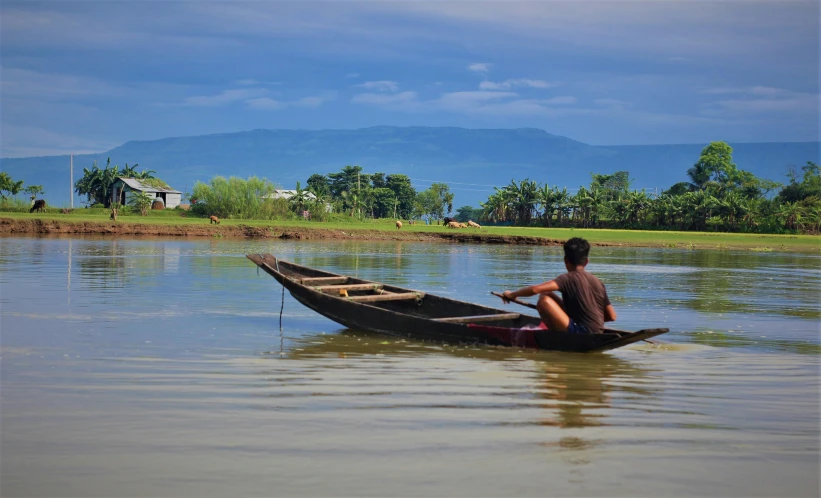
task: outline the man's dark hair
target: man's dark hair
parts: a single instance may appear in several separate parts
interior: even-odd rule
[[[575,266],[578,266],[587,264],[590,247],[589,243],[584,238],[575,237],[568,240],[564,243],[564,249],[565,257],[569,263]]]

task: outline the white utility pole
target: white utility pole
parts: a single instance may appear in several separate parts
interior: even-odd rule
[[[71,154],[70,157],[70,206],[73,210],[73,158],[73,154]]]

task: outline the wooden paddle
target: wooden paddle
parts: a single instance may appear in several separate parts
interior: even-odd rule
[[[516,299],[518,298],[509,299],[505,298],[503,294],[491,291],[492,295],[502,298],[523,306],[533,309],[537,309],[537,306],[531,303],[526,302]],[[647,339],[641,339],[644,341],[654,345],[658,345],[658,343]]]
[[[510,301],[520,305],[533,309],[537,309],[537,306],[531,303],[526,302],[518,300],[517,298],[509,299],[509,301]],[[503,299],[506,299],[503,294],[491,291],[491,294],[495,296],[499,297]]]

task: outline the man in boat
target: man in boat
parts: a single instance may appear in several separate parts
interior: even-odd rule
[[[544,325],[551,331],[565,332],[579,334],[591,333],[598,334],[603,332],[604,322],[616,320],[616,313],[608,297],[604,284],[596,277],[585,270],[591,245],[584,239],[576,237],[564,242],[564,261],[567,272],[550,281],[512,291],[505,291],[502,300],[507,303],[516,298],[539,295],[537,309]],[[561,291],[561,298],[556,295],[555,291]]]

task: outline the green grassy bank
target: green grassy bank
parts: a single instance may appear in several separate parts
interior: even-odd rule
[[[397,231],[394,220],[372,220],[358,221],[345,218],[326,222],[250,220],[222,220],[220,227],[245,226],[266,228],[350,231],[363,231],[362,237],[367,239],[367,231],[377,230],[394,232],[397,238],[415,233],[456,232],[467,234],[508,237],[522,236],[564,240],[577,236],[587,238],[592,244],[701,249],[740,249],[760,251],[787,251],[818,252],[821,248],[821,237],[808,235],[776,235],[699,232],[551,228],[511,227],[484,227],[480,229],[451,229],[443,226],[418,224],[410,225],[404,221],[401,231]],[[150,211],[148,216],[131,215],[119,216],[117,224],[155,225],[200,230],[209,224],[209,220],[183,211]],[[37,220],[74,223],[100,223],[108,227],[112,225],[107,211],[100,210],[78,209],[66,215],[58,212],[34,213],[0,212],[0,218],[15,220]],[[100,233],[110,233],[109,229]]]

